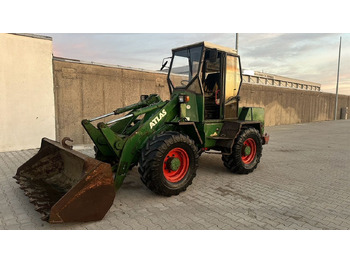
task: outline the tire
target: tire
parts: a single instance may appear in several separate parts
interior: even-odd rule
[[[256,169],[262,155],[262,139],[260,134],[258,130],[254,128],[246,128],[248,129],[243,129],[236,139],[233,147],[231,155],[223,155],[222,158],[225,167],[229,169],[232,173],[245,174],[251,173],[255,169]]]
[[[174,131],[170,131],[155,136],[148,141],[141,153],[139,164],[139,171],[142,181],[150,190],[159,195],[168,196],[177,195],[181,192],[186,190],[196,175],[196,171],[198,167],[198,150],[193,140],[187,136]]]

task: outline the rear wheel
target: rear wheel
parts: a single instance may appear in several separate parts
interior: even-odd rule
[[[156,136],[150,139],[142,152],[139,164],[139,172],[141,176],[141,179],[146,186],[155,193],[166,196],[176,195],[185,190],[191,184],[193,179],[196,175],[196,171],[198,166],[198,150],[193,140],[188,137],[177,132],[170,131]]]
[[[240,174],[247,174],[253,171],[257,166],[260,161],[262,154],[262,141],[261,136],[258,130],[254,128],[246,128],[248,129],[243,129],[239,135],[236,139],[232,151],[232,155],[223,155],[222,158],[224,165],[232,172]]]

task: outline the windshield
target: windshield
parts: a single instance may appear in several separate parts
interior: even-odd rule
[[[170,69],[170,81],[173,88],[183,88],[187,86],[192,79],[198,75],[200,58],[201,60],[202,47],[196,47],[174,52],[173,64]]]

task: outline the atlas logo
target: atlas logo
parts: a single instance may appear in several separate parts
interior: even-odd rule
[[[160,120],[161,122],[161,120],[167,113],[164,108],[159,114],[159,115],[154,118],[150,123],[150,127],[151,129],[159,123]]]

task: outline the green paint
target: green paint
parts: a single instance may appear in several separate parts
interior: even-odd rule
[[[116,191],[121,187],[126,176],[126,174],[122,175],[115,176],[114,183],[116,190]]]
[[[254,107],[241,107],[240,109],[239,107],[238,113],[239,117],[238,118],[239,120],[250,121],[257,121],[261,123],[262,129],[261,133],[264,133],[265,112],[264,108]]]
[[[99,129],[103,135],[107,142],[109,147],[114,152],[116,157],[119,157],[121,153],[120,150],[125,142],[125,139],[121,138],[118,134],[114,133],[112,129],[107,126],[106,124],[102,123],[101,122],[98,126]]]
[[[264,117],[265,113],[264,108],[254,107],[240,107],[238,113],[239,117],[238,118],[239,120],[243,120],[260,121],[263,125],[264,123]]]
[[[251,152],[251,148],[248,146],[246,146],[244,150],[245,157],[246,156],[248,156]]]
[[[178,90],[177,90],[172,94],[174,95],[178,95],[189,96],[189,100],[188,102],[180,103],[180,119],[182,119],[185,121],[198,122],[199,120],[197,102],[197,95],[191,92],[186,92]]]
[[[223,125],[223,121],[222,120],[220,121],[210,120],[212,121],[206,121],[204,124],[204,132],[205,138],[204,147],[209,148],[214,147],[216,144],[216,140],[212,139],[212,137],[219,136],[221,129]]]
[[[169,161],[171,161],[170,164],[170,168],[173,172],[174,171],[178,170],[181,165],[181,161],[177,158],[175,158],[177,157],[173,158]]]

